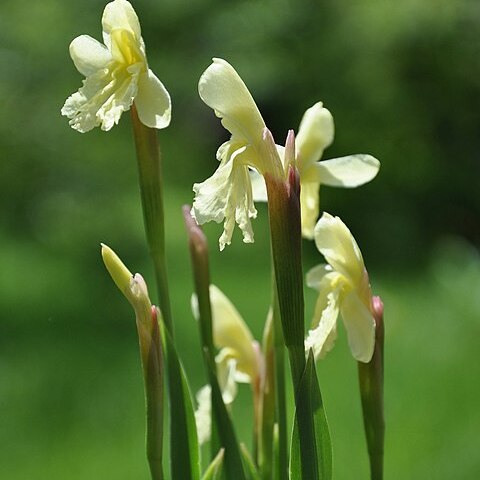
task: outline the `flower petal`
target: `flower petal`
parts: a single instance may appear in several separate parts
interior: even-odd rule
[[[165,128],[170,124],[171,114],[171,101],[169,93],[161,82],[149,68],[148,72],[144,73],[139,76],[138,87],[138,92],[135,98],[135,103],[140,121],[148,127],[159,129]]]
[[[358,246],[355,240],[349,230],[339,217],[334,217],[329,214],[324,212],[314,229],[315,242],[318,249],[323,255],[329,264],[338,272],[345,276],[350,283],[352,288],[356,288],[361,282],[365,268],[362,256]]]
[[[222,349],[215,359],[217,370],[217,376],[224,403],[228,405],[232,403],[236,397],[238,391],[237,384],[235,379],[236,375],[237,364],[236,360],[232,355],[230,349]]]
[[[375,337],[375,321],[370,310],[361,300],[355,291],[351,291],[345,295],[342,301],[341,310],[342,317],[347,331],[349,345],[353,356],[356,360],[367,363],[371,360],[374,351]]]
[[[312,268],[307,272],[306,277],[306,285],[310,288],[320,291],[321,286],[325,276],[329,274],[338,275],[337,273],[333,271],[331,266],[327,264],[321,264]]]
[[[318,162],[315,166],[318,178],[322,184],[339,187],[356,187],[364,184],[372,180],[378,173],[380,166],[380,162],[375,158],[366,154],[357,154]]]
[[[316,182],[301,182],[300,198],[301,212],[301,216],[302,236],[308,239],[314,239],[314,227],[319,215],[319,195],[320,183]]]
[[[93,38],[87,35],[81,35],[72,41],[69,48],[70,55],[78,71],[86,77],[91,75],[98,71],[98,70],[106,68],[110,61],[112,61],[112,57],[108,49],[102,44]]]
[[[263,177],[259,172],[252,168],[249,170],[250,178],[252,184],[253,198],[255,202],[267,202],[268,199],[265,181]],[[286,165],[285,158],[285,147],[277,144],[276,149],[284,171],[288,170],[288,165]],[[256,162],[249,161],[248,164],[251,165]]]
[[[211,439],[211,434],[211,389],[210,385],[205,385],[196,393],[197,407],[195,414],[195,418],[197,430],[199,444],[202,445]]]
[[[315,308],[314,316],[311,324],[317,326],[309,331],[308,335],[305,341],[305,350],[313,349],[315,359],[323,358],[327,352],[332,349],[336,338],[336,321],[338,317],[339,309],[339,289],[329,287],[325,285],[326,288],[322,288],[319,295]]]
[[[265,123],[251,95],[243,81],[233,67],[223,59],[214,58],[212,63],[205,71],[200,78],[198,88],[200,96],[205,103],[214,110],[216,115],[222,119],[222,125],[237,139],[243,139],[253,145],[261,141]]]
[[[137,83],[138,73],[132,72],[122,69],[112,71],[106,69],[98,71],[84,80],[83,85],[79,90],[67,99],[61,111],[62,114],[70,118],[70,125],[75,129],[83,133],[101,125],[102,130],[108,131],[118,122],[123,112],[129,109],[137,92]]]
[[[112,82],[111,76],[106,72],[99,71],[84,80],[81,88],[67,99],[61,111],[62,115],[67,116],[70,120],[69,124],[75,129],[83,133],[88,131],[101,124],[101,119],[97,117],[97,113],[108,96],[103,94],[109,87]]]
[[[247,166],[243,164],[241,157],[243,153],[248,154],[248,149],[244,147],[235,152],[229,160],[221,163],[219,167],[211,177],[199,184],[194,184],[193,189],[196,195],[193,204],[192,215],[200,225],[212,220],[218,223],[224,220],[224,231],[219,240],[220,251],[230,243],[235,223],[238,224],[243,234],[243,242],[248,243],[253,243],[253,232],[250,219],[256,217],[257,212],[253,203],[252,189]]]
[[[140,42],[141,36],[141,29],[137,15],[132,6],[127,0],[114,0],[106,5],[102,19],[102,24],[104,35],[104,40],[106,45],[109,46],[108,37],[113,30],[128,30],[132,32],[138,42]]]
[[[267,193],[265,181],[262,175],[255,170],[249,170],[250,180],[251,180],[253,197],[254,201],[267,202],[268,198]]]
[[[212,309],[213,335],[214,344],[217,348],[228,349],[233,357],[236,359],[238,371],[247,375],[252,379],[258,376],[259,367],[256,353],[253,346],[254,340],[252,335],[248,327],[235,307],[225,295],[214,285],[210,285],[210,297]]]
[[[329,110],[323,107],[322,101],[307,109],[302,119],[296,139],[296,144],[298,167],[302,177],[302,170],[320,159],[324,150],[332,143],[334,136],[334,127],[333,118]]]

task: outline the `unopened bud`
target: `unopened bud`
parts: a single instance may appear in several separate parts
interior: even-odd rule
[[[117,286],[124,295],[127,295],[127,291],[129,290],[132,277],[132,274],[112,249],[106,245],[102,243],[101,246],[101,250],[102,258],[107,269],[113,280]]]
[[[287,168],[291,166],[295,166],[296,164],[295,135],[293,130],[289,130],[286,140],[285,147],[285,164]]]
[[[375,321],[376,327],[378,328],[383,324],[384,306],[383,302],[379,296],[373,296],[372,299],[372,311]]]

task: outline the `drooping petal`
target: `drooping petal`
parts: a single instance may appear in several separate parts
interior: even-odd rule
[[[314,230],[319,214],[319,195],[320,183],[314,182],[302,182],[301,185],[300,195],[301,215],[302,236],[308,239],[314,239]]]
[[[325,211],[314,229],[315,242],[318,249],[323,255],[329,264],[338,272],[345,276],[348,281],[354,286],[359,284],[363,275],[364,267],[363,258],[356,242],[349,230],[339,217],[333,217]]]
[[[69,124],[75,129],[83,133],[88,131],[101,124],[102,120],[97,114],[105,102],[113,92],[114,86],[114,82],[109,71],[104,72],[100,70],[85,79],[81,88],[67,99],[61,111],[62,115],[67,116],[70,120]]]
[[[377,174],[380,167],[380,163],[377,159],[370,155],[364,154],[357,154],[323,161],[316,163],[315,168],[317,173],[317,177],[322,184],[339,187],[356,187],[364,184],[372,180]]]
[[[138,64],[125,68],[117,67],[113,61],[108,68],[99,70],[85,79],[81,88],[67,99],[60,113],[71,119],[69,123],[75,129],[83,133],[101,125],[102,130],[108,131],[118,122],[123,112],[129,110],[137,93],[138,76],[142,66]]]
[[[214,344],[218,348],[227,349],[236,360],[237,364],[237,370],[251,378],[255,378],[258,374],[259,367],[256,353],[254,347],[254,339],[248,327],[235,307],[225,295],[214,285],[210,285],[210,297],[212,309],[213,335]]]
[[[306,285],[310,288],[320,291],[322,284],[326,275],[331,274],[336,275],[331,266],[327,264],[321,264],[312,268],[307,272],[306,277]]]
[[[267,202],[268,199],[266,185],[263,176],[253,169],[249,171],[252,188],[253,198],[255,202],[259,201],[260,202]]]
[[[348,341],[352,354],[356,360],[363,362],[369,362],[373,355],[375,340],[375,321],[370,310],[360,299],[356,291],[351,291],[344,296],[341,306],[341,314],[347,331]]]
[[[103,34],[105,43],[109,48],[109,36],[113,30],[128,30],[132,32],[138,42],[140,42],[141,36],[141,30],[139,21],[137,15],[132,6],[127,0],[114,0],[106,5],[102,19]]]
[[[233,168],[233,162],[230,161],[222,165],[215,171],[213,175],[203,182],[199,183],[193,185],[193,189],[196,195],[193,203],[192,212],[193,216],[200,225],[210,221],[214,221],[220,223],[226,217],[227,200],[229,192],[231,186],[229,181]]]
[[[138,92],[135,98],[135,103],[140,121],[145,125],[151,128],[160,129],[165,128],[170,124],[171,114],[171,100],[168,92],[160,80],[156,77],[154,73],[149,69],[146,73],[142,73],[139,77],[138,86]]]
[[[332,143],[334,136],[334,127],[333,118],[330,111],[323,107],[323,102],[319,102],[307,109],[302,119],[296,139],[296,144],[298,167],[302,177],[302,170],[320,159],[325,149]]]
[[[325,288],[321,289],[315,308],[314,317],[312,321],[314,328],[310,330],[305,341],[305,348],[307,351],[312,349],[316,359],[324,357],[326,353],[332,349],[336,338],[336,323],[339,311],[339,298],[340,290],[329,285],[325,281]]]
[[[237,395],[238,389],[236,381],[236,377],[237,363],[236,359],[232,356],[232,352],[228,349],[222,349],[215,359],[217,372],[217,376],[224,403],[227,404],[232,404]]]
[[[244,140],[252,145],[261,141],[265,123],[251,95],[243,81],[233,67],[223,59],[214,58],[212,63],[205,71],[200,78],[198,88],[200,96],[205,103],[214,110],[216,115],[221,118],[223,126],[234,136]]]
[[[78,71],[82,74],[87,77],[102,69],[106,68],[108,64],[112,61],[112,57],[108,49],[102,44],[93,38],[87,35],[81,35],[72,41],[69,48],[70,55]]]
[[[210,385],[205,385],[196,393],[197,408],[195,412],[195,419],[199,444],[202,445],[211,439],[211,425],[212,421],[211,416],[211,389]]]
[[[234,153],[231,159],[220,165],[213,175],[202,183],[194,184],[193,189],[196,195],[193,204],[192,215],[200,225],[212,220],[218,223],[224,220],[224,231],[219,240],[220,250],[230,243],[235,223],[238,224],[243,234],[243,242],[248,243],[253,243],[253,232],[250,219],[256,217],[257,212],[253,202],[252,189],[248,172],[248,167],[242,163],[240,157],[247,148],[243,148]]]

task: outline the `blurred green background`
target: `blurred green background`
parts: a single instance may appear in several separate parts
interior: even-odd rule
[[[197,93],[197,81],[213,55],[230,60],[248,85],[279,144],[289,128],[297,128],[304,110],[320,99],[336,118],[336,139],[324,158],[362,152],[375,155],[383,164],[374,182],[356,190],[322,189],[322,208],[341,217],[349,226],[362,249],[374,290],[386,304],[386,479],[480,479],[479,433],[480,235],[479,155],[480,55],[480,3],[475,0],[330,0],[326,1],[260,0],[137,0],[133,2],[141,21],[150,65],[167,87],[173,99],[173,120],[169,129],[160,132],[166,181],[167,245],[177,340],[194,392],[204,383],[196,326],[188,307],[192,286],[186,240],[180,211],[181,205],[192,201],[192,183],[204,180],[216,167],[215,150],[229,136]],[[134,271],[142,272],[152,285],[153,278],[145,247],[130,122],[127,114],[109,134],[97,130],[82,135],[72,130],[59,112],[64,100],[82,84],[68,54],[68,45],[75,36],[86,33],[100,39],[103,1],[32,1],[2,0],[0,7],[0,268],[0,478],[9,480],[42,479],[145,479],[143,391],[134,323],[130,309],[107,276],[100,259],[100,241],[111,245]],[[222,228],[214,223],[205,228],[211,243],[212,280],[230,296],[259,339],[268,306],[269,291],[268,236],[265,206],[259,205],[255,245],[243,245],[237,230],[232,246],[219,253],[216,244]],[[368,477],[355,368],[342,331],[336,347],[318,369],[335,444],[335,480],[363,479]],[[238,402],[234,410],[240,437],[249,442],[248,407]],[[304,242],[305,271],[323,260],[311,243]],[[308,319],[316,296],[306,290]],[[240,396],[248,399],[248,388],[243,388]]]

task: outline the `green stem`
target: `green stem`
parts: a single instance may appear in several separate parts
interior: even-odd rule
[[[134,103],[131,108],[131,115],[136,149],[141,197],[144,222],[149,252],[153,262],[156,280],[159,305],[166,326],[170,334],[173,335],[172,319],[168,287],[165,251],[165,236],[164,219],[163,188],[160,152],[156,130],[146,126],[140,121]]]
[[[286,404],[285,371],[284,344],[276,284],[274,275],[272,275],[272,303],[274,342],[275,379],[276,395],[276,411],[278,430],[278,459],[279,463],[278,468],[278,480],[288,480],[288,440],[287,438],[288,432]]]
[[[259,376],[252,379],[252,395],[254,416],[252,446],[252,457],[257,468],[260,464],[260,457],[263,453],[263,448],[264,446],[262,441],[263,425],[263,408],[264,394],[263,389],[264,385],[262,385],[263,379]]]
[[[246,480],[240,449],[229,413],[224,403],[217,378],[212,331],[212,312],[210,300],[210,281],[207,240],[201,229],[190,215],[190,208],[186,205],[183,210],[188,235],[193,268],[194,272],[195,288],[198,300],[200,317],[199,322],[200,326],[204,359],[212,394],[211,398],[212,404],[212,459],[221,445],[225,450],[225,454],[223,466],[226,479]]]
[[[199,314],[199,327],[204,360],[207,371],[216,371],[215,356],[215,350],[213,340],[213,336],[212,313],[210,299],[210,276],[209,267],[208,244],[205,235],[190,214],[190,207],[186,204],[182,209],[189,242],[189,247],[193,272],[194,283],[194,287],[197,298]],[[211,455],[212,461],[217,454],[220,448],[220,444],[216,428],[216,424],[212,422]],[[209,382],[211,388],[213,388],[211,382]]]
[[[305,334],[304,319],[303,278],[301,259],[301,234],[298,174],[291,168],[289,172],[289,177],[287,181],[276,179],[267,174],[265,178],[267,189],[273,262],[277,292],[278,304],[281,321],[284,342],[289,354],[291,371],[294,389],[296,395],[306,365],[304,345],[304,338]]]
[[[163,480],[162,456],[163,446],[163,361],[160,333],[155,308],[152,311],[152,327],[148,344],[143,340],[143,336],[139,330],[140,345],[141,349],[144,374],[146,401],[147,433],[146,431],[146,445],[147,457],[151,473],[152,480]]]
[[[302,480],[317,480],[319,476],[316,448],[315,432],[313,426],[313,412],[311,402],[306,394],[302,380],[306,365],[304,342],[305,329],[304,317],[303,277],[301,259],[300,187],[298,173],[294,167],[289,167],[288,176],[286,181],[274,177],[268,174],[264,176],[267,188],[270,226],[274,269],[278,296],[278,301],[284,341],[288,351],[295,397],[296,415],[298,426],[300,445]]]
[[[384,395],[383,391],[384,377],[384,338],[383,305],[379,297],[373,297],[372,302],[372,309],[376,324],[375,337],[375,347],[373,357],[369,363],[358,362],[359,381],[365,430],[370,464],[371,480],[383,480],[384,436],[385,432],[384,409]]]
[[[298,387],[305,367],[304,338],[305,331],[304,319],[303,277],[301,261],[301,239],[299,193],[299,187],[297,175],[294,169],[290,169],[287,182],[276,179],[267,174],[265,178],[267,188],[273,264],[277,289],[277,296],[284,341],[289,353],[293,383],[295,391]]]
[[[211,367],[215,370],[215,350],[213,340],[213,334],[212,313],[210,299],[210,278],[208,248],[207,240],[203,232],[192,217],[190,213],[190,207],[186,204],[182,209],[188,236],[195,290],[197,297],[200,321],[199,324],[202,344],[202,348],[204,349]]]

